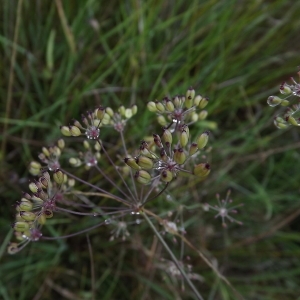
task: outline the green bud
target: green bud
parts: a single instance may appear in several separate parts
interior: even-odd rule
[[[71,126],[69,127],[71,135],[74,136],[80,136],[81,134],[81,132],[79,128],[75,126]]]
[[[20,202],[17,207],[17,210],[20,211],[31,211],[33,209],[33,205],[31,201],[26,199],[27,198],[22,198]]]
[[[128,166],[136,170],[140,170],[141,169],[139,165],[137,164],[135,159],[130,157],[126,158],[125,157],[124,161]]]
[[[194,168],[194,175],[196,175],[198,177],[204,177],[208,176],[208,175],[210,172],[210,165],[207,163],[201,163],[197,165]]]
[[[147,103],[147,107],[150,112],[157,112],[157,110],[155,102],[151,101]]]
[[[275,126],[280,129],[286,129],[289,125],[285,123],[281,123],[277,122],[274,121]]]
[[[27,230],[29,230],[29,223],[20,221],[16,222],[13,225],[14,230],[18,232],[23,232]]]
[[[164,149],[163,147],[160,152],[160,156],[161,160],[164,160],[162,161],[167,162],[168,161],[168,157],[165,150]]]
[[[114,111],[109,107],[106,108],[106,113],[111,117],[113,117],[114,113]]]
[[[185,99],[186,97],[185,104],[186,108],[191,108],[193,104],[193,102],[195,95],[195,90],[191,87],[187,90],[186,95]]]
[[[191,156],[197,152],[198,150],[198,148],[197,143],[193,143],[190,145],[189,154]]]
[[[197,122],[199,118],[199,116],[196,112],[192,112],[190,117],[192,122]]]
[[[162,138],[165,143],[171,145],[172,143],[172,134],[170,130],[166,129],[164,129],[164,131],[162,135]]]
[[[137,158],[136,157],[136,162],[141,168],[146,169],[152,169],[153,167],[153,163],[152,159],[149,158],[145,156],[141,156]]]
[[[49,183],[49,182],[46,177],[43,176],[39,178],[39,182],[41,183],[42,187],[42,188],[46,189],[48,187]]]
[[[161,180],[167,183],[171,181],[172,181],[173,177],[173,176],[172,172],[168,170],[165,170],[161,172],[161,177],[160,175]]]
[[[137,113],[138,109],[137,105],[134,105],[131,107],[132,115],[135,115]]]
[[[137,171],[134,176],[137,181],[138,182],[142,184],[148,184],[151,180],[151,176],[148,172],[144,170],[139,170],[141,171]]]
[[[101,107],[98,107],[95,111],[95,116],[96,114],[97,119],[102,120],[104,118],[105,112],[105,108]]]
[[[279,93],[286,94],[291,94],[292,92],[291,88],[285,83],[283,83],[280,87],[279,91],[281,92]]]
[[[161,102],[157,102],[155,103],[157,111],[160,113],[161,113],[165,112],[165,108],[163,104]]]
[[[79,167],[81,164],[82,163],[80,159],[76,158],[71,158],[70,157],[69,162],[73,167]]]
[[[178,108],[180,108],[182,106],[182,102],[180,98],[177,96],[173,98],[173,102],[175,107]]]
[[[268,105],[272,107],[274,107],[280,104],[281,104],[282,100],[282,99],[276,96],[269,96],[267,100]]]
[[[203,149],[207,144],[209,136],[209,131],[206,131],[200,135],[197,141],[197,145],[199,149]]]
[[[121,116],[125,116],[125,110],[126,110],[124,106],[123,105],[119,107],[118,110],[118,111]]]
[[[166,111],[173,112],[175,108],[173,102],[171,100],[167,99],[166,98],[165,105],[166,108],[168,110]]]
[[[197,95],[194,100],[194,105],[197,106],[199,105],[202,99],[203,99],[201,95]]]
[[[27,211],[20,211],[20,216],[21,216],[23,220],[28,221],[33,221],[37,218],[36,217],[35,213]]]
[[[208,103],[209,99],[210,98],[204,97],[200,100],[199,104],[199,108],[201,109],[205,108]]]
[[[73,125],[79,128],[83,129],[82,125],[81,124],[78,120],[73,120]]]
[[[49,157],[50,156],[50,152],[46,147],[42,147],[42,151],[46,157]]]
[[[37,185],[35,184],[37,183],[32,182],[29,184],[29,188],[32,193],[37,193],[38,191],[39,190]]]
[[[167,122],[164,116],[161,115],[157,117],[157,120],[160,125],[164,127],[167,125]]]
[[[125,111],[125,114],[124,115],[126,119],[127,119],[131,118],[133,114],[132,115],[132,110],[129,108],[128,107]]]
[[[68,126],[62,126],[60,127],[61,133],[65,136],[71,136],[71,134],[70,130]]]
[[[64,183],[65,178],[64,177],[64,173],[62,171],[58,169],[58,170],[55,171],[53,175],[53,178],[56,183],[60,185]]]
[[[57,142],[57,144],[60,149],[64,149],[65,145],[65,143],[63,139],[59,139]]]
[[[285,106],[284,107],[289,105],[290,103],[288,100],[284,99],[283,101],[282,99],[281,106]]]
[[[184,163],[186,159],[186,156],[183,149],[181,148],[177,149],[174,149],[174,161],[178,164],[180,165]]]
[[[299,126],[299,125],[295,118],[291,116],[289,116],[288,115],[287,120],[290,124],[295,126]]]
[[[29,166],[29,172],[33,175],[35,176],[39,174],[40,172],[41,167],[42,167],[40,163],[33,161],[32,161]]]
[[[109,114],[105,113],[102,120],[102,124],[107,125],[110,123],[111,118]]]
[[[181,147],[185,147],[187,144],[189,140],[189,131],[183,130],[182,131],[179,136],[179,140]]]
[[[208,114],[209,113],[205,110],[203,110],[199,113],[198,118],[199,116],[199,120],[203,120],[206,119],[206,118]]]

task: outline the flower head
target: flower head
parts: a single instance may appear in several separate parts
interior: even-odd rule
[[[228,207],[229,204],[232,203],[232,199],[230,199],[230,196],[231,192],[229,189],[227,193],[225,199],[220,200],[220,195],[218,194],[216,195],[218,203],[218,205],[213,205],[215,206],[209,205],[207,202],[203,207],[206,212],[210,209],[211,209],[218,212],[217,213],[215,217],[216,218],[220,217],[222,221],[222,226],[227,228],[226,219],[230,221],[230,222],[234,222],[238,224],[242,225],[243,223],[230,216],[230,214],[236,214],[237,212],[236,208],[242,206],[243,206],[243,204],[235,205],[237,206]]]

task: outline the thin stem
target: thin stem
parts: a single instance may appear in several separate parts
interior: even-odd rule
[[[159,233],[150,219],[147,215],[146,213],[142,213],[143,216],[153,231],[154,233],[160,241],[165,249],[169,254],[180,272],[187,282],[187,283],[196,295],[197,299],[202,300],[203,300],[203,298],[198,291],[187,275],[182,267],[181,267],[179,262],[167,244],[164,240],[160,233]]]
[[[86,235],[88,247],[90,258],[91,277],[92,295],[92,300],[95,300],[95,294],[96,290],[95,285],[95,274],[94,261],[92,248],[89,236],[88,234]]]
[[[124,199],[123,199],[112,194],[94,185],[76,176],[63,169],[60,169],[61,171],[70,177],[71,177],[76,180],[93,188],[116,200],[125,204],[126,204],[130,203]]]
[[[127,198],[130,199],[130,198],[118,185],[114,183],[114,181],[109,178],[98,165],[95,165],[95,167],[107,181],[121,193]]]
[[[126,188],[130,194],[133,200],[135,200],[136,203],[137,201],[137,200],[134,196],[131,190],[121,174],[118,169],[115,165],[111,158],[107,152],[103,144],[102,144],[100,139],[97,140],[97,141],[101,147],[101,148],[109,161],[111,164],[115,169],[122,181]]]
[[[134,191],[137,201],[138,200],[137,187],[136,189],[135,179],[134,181],[132,170],[130,169],[131,180],[132,180]],[[122,143],[126,157],[128,156],[128,154],[125,141],[124,138],[123,132],[121,130],[120,134],[122,142]]]

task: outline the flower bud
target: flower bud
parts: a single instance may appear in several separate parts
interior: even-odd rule
[[[161,115],[157,117],[157,120],[160,125],[164,127],[167,126],[167,122],[164,116]]]
[[[50,152],[46,147],[42,147],[42,151],[46,157],[49,157],[50,156]]]
[[[21,216],[23,220],[28,221],[33,221],[37,218],[36,217],[35,213],[27,211],[20,211],[20,216]]]
[[[164,142],[169,144],[170,146],[172,143],[172,132],[171,134],[170,130],[166,129],[163,129],[164,131],[162,135],[162,138]]]
[[[194,99],[194,105],[197,106],[198,106],[203,98],[201,95],[197,95]]]
[[[111,117],[113,117],[114,113],[115,112],[111,109],[113,108],[107,107],[106,109],[106,113]]]
[[[291,116],[289,116],[285,119],[287,119],[287,123],[288,122],[292,125],[296,126],[300,126],[299,125],[295,118]]]
[[[277,96],[269,96],[267,100],[268,105],[272,107],[274,107],[280,104],[281,104],[282,100],[282,99]]]
[[[35,184],[37,183],[32,182],[29,184],[29,188],[32,193],[37,193],[39,190],[37,185]]]
[[[31,201],[26,199],[27,198],[22,198],[20,202],[17,207],[17,210],[20,211],[31,211],[33,209],[33,205]]]
[[[282,83],[279,90],[280,90],[280,93],[285,94],[291,94],[292,92],[291,88],[284,82],[285,83]]]
[[[146,169],[152,169],[153,167],[153,163],[152,159],[149,158],[145,156],[141,156],[137,158],[136,157],[136,162],[141,168]]]
[[[180,134],[179,136],[179,140],[181,147],[185,147],[187,144],[189,140],[189,131],[188,131],[184,129],[183,129]]]
[[[124,115],[126,119],[128,119],[132,117],[133,116],[131,108],[127,108],[125,111],[125,114]]]
[[[184,163],[186,159],[186,154],[185,154],[183,149],[181,148],[177,149],[174,149],[174,161],[178,164],[180,165]]]
[[[96,107],[95,114],[97,118],[97,119],[102,120],[105,114],[105,108],[103,107],[98,107],[97,109]]]
[[[199,108],[201,109],[205,108],[208,103],[209,99],[210,98],[204,97],[200,100],[199,104]]]
[[[15,231],[19,232],[23,232],[27,230],[29,230],[29,223],[20,221],[19,222],[15,222],[12,227],[13,227]]]
[[[121,116],[125,116],[125,110],[126,110],[124,106],[123,105],[119,107],[118,110],[118,111]]]
[[[155,102],[151,101],[147,103],[147,107],[150,112],[157,112],[157,110]]]
[[[135,173],[135,177],[138,182],[142,184],[148,184],[151,180],[151,176],[147,171],[143,170],[140,170]]]
[[[173,177],[173,175],[171,171],[167,170],[163,170],[161,173],[161,177],[160,175],[161,180],[167,183],[171,181],[172,181]]]
[[[207,144],[209,136],[209,131],[206,131],[200,135],[197,141],[197,145],[199,149],[203,149]]]
[[[135,159],[130,157],[129,158],[125,158],[124,161],[128,166],[136,170],[139,170],[140,168],[141,167],[137,164]]]
[[[194,175],[196,175],[198,177],[204,177],[208,176],[208,175],[210,172],[210,165],[207,163],[201,163],[197,165],[194,168]]]
[[[60,149],[64,149],[65,145],[65,143],[63,139],[59,139],[57,142],[57,144]]]
[[[69,162],[73,167],[77,167],[81,166],[82,163],[80,159],[76,158],[71,158],[70,157]]]
[[[281,106],[288,106],[290,103],[288,100],[284,99],[283,99],[281,103]]]
[[[203,120],[207,117],[208,113],[206,110],[203,110],[199,113],[198,118],[199,120]]]
[[[185,107],[187,108],[191,108],[193,104],[193,102],[195,95],[195,90],[191,87],[187,90],[186,94]]]
[[[167,110],[167,111],[172,112],[175,110],[174,104],[173,103],[170,99],[166,98],[165,102],[165,106]]]
[[[58,169],[54,172],[53,177],[54,181],[58,184],[60,185],[64,183],[65,178],[64,177],[64,173],[60,170]]]
[[[60,126],[61,133],[65,136],[71,136],[71,134],[70,130],[68,126]]]
[[[153,140],[154,142],[158,148],[162,148],[163,146],[160,138],[158,134],[153,134]]]
[[[46,189],[48,186],[49,182],[46,178],[46,177],[43,176],[39,178],[39,182],[41,183],[42,187],[42,188]]]
[[[198,148],[197,143],[193,143],[190,145],[189,154],[191,156],[197,152]]]
[[[180,108],[182,104],[182,103],[181,99],[177,96],[173,98],[173,101],[174,105],[176,108]]]
[[[132,115],[135,115],[137,113],[138,109],[137,105],[134,105],[131,107]]]
[[[29,166],[29,172],[33,175],[35,176],[39,174],[40,172],[41,167],[42,167],[40,163],[33,161],[32,161]]]
[[[69,127],[71,135],[74,136],[80,136],[81,134],[81,132],[79,128],[73,125],[74,126],[71,126]]]
[[[161,102],[157,102],[155,103],[157,111],[160,113],[161,113],[165,112],[165,108],[163,104]]]
[[[167,162],[168,161],[168,157],[165,150],[164,149],[163,147],[160,151],[160,156],[161,160],[164,160],[162,161]]]

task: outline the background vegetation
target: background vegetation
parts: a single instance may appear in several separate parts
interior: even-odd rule
[[[173,192],[186,199],[188,204],[215,203],[215,193],[225,196],[227,188],[231,188],[234,202],[245,204],[237,217],[244,225],[232,224],[224,231],[219,220],[197,208],[186,212],[185,219],[188,238],[217,262],[220,269],[238,291],[247,299],[299,299],[300,274],[299,195],[299,133],[298,129],[276,130],[271,121],[277,110],[267,106],[266,100],[269,95],[277,93],[279,84],[291,76],[295,76],[299,62],[300,2],[288,0],[260,1],[219,0],[199,1],[181,1],[103,0],[41,1],[3,0],[1,6],[1,118],[1,141],[0,196],[1,200],[0,239],[0,299],[92,299],[92,285],[88,245],[86,235],[63,240],[34,243],[15,256],[8,256],[5,251],[12,235],[10,224],[14,219],[14,204],[20,197],[30,178],[27,167],[43,146],[53,144],[61,135],[58,127],[99,104],[114,106],[120,104],[138,104],[139,114],[131,121],[127,139],[134,148],[145,135],[151,135],[157,129],[152,114],[146,111],[147,101],[185,92],[190,85],[200,93],[210,97],[208,121],[203,125],[212,131],[210,142],[212,148],[207,160],[212,164],[212,172],[208,179],[189,190],[183,189]],[[168,258],[145,224],[130,228],[131,236],[124,242],[117,240],[109,242],[111,228],[104,227],[89,233],[94,257],[96,299],[194,299],[188,287],[183,293],[180,282],[176,285],[149,257],[149,251],[158,258]],[[194,283],[206,299],[236,299],[231,291],[192,250],[185,249],[194,271],[206,280]],[[54,219],[48,229],[52,235],[60,235],[81,229],[91,223],[91,219],[71,220],[56,224]],[[179,253],[179,246],[166,236],[175,253]],[[165,211],[163,200],[156,202],[156,210]],[[194,133],[204,130],[198,126]]]

